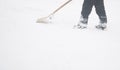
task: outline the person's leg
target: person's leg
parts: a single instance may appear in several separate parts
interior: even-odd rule
[[[95,6],[96,12],[98,15],[100,20],[100,24],[95,27],[98,29],[102,29],[102,30],[106,29],[107,25],[106,26],[107,22],[107,18],[104,5],[104,1],[102,0],[94,0],[94,4]]]
[[[94,0],[95,10],[96,8],[96,13],[98,14],[100,21],[100,23],[107,23],[107,18],[104,5],[104,1],[102,0]]]
[[[78,28],[82,29],[87,28],[88,18],[88,17],[91,12],[92,8],[94,4],[93,0],[84,0],[81,13],[81,17],[79,22],[77,26]]]
[[[82,22],[81,20],[82,23],[87,23],[88,21],[89,14],[91,13],[92,8],[94,4],[93,0],[84,0],[81,13],[81,18]]]

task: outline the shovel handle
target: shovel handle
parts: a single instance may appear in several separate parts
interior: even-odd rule
[[[59,7],[53,12],[48,16],[50,16],[54,14],[66,5],[73,0],[69,0],[63,4]]]

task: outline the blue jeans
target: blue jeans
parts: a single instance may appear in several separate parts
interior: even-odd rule
[[[83,18],[88,19],[89,15],[90,14],[93,7],[94,5],[95,7],[96,12],[99,17],[101,23],[107,23],[107,18],[104,6],[104,1],[102,0],[84,0],[82,8],[81,14]]]

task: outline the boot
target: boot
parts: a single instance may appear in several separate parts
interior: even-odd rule
[[[81,19],[77,25],[75,26],[80,29],[84,29],[88,27],[87,26],[88,19],[84,18],[81,18]]]
[[[107,27],[106,23],[101,23],[95,27],[98,29],[105,30]]]

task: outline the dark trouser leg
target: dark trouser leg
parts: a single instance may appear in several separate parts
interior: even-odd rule
[[[102,0],[94,0],[95,10],[96,8],[96,13],[98,14],[100,21],[100,23],[107,23],[107,18],[104,6],[104,1]]]
[[[82,7],[81,16],[82,14],[83,22],[82,23],[87,23],[88,21],[88,17],[91,12],[92,8],[94,4],[94,1],[92,0],[84,0],[84,2]],[[85,19],[85,22],[84,21]]]

